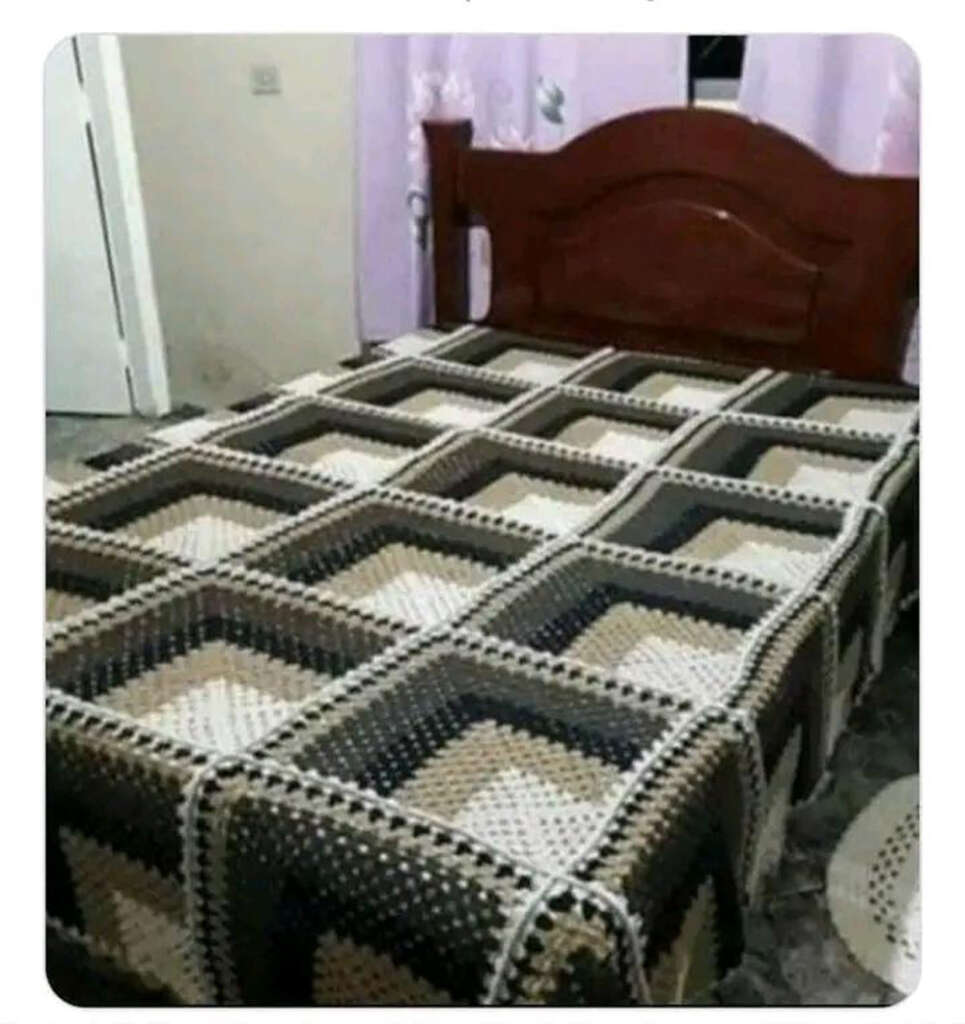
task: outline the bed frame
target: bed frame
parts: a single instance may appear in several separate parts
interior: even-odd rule
[[[918,179],[859,176],[842,173],[800,142],[766,125],[715,110],[686,108],[634,113],[600,125],[553,152],[531,153],[473,149],[471,121],[426,122],[431,175],[436,319],[441,327],[468,322],[468,229],[479,224],[489,229],[492,257],[491,302],[484,324],[526,333],[786,369],[828,372],[855,379],[898,381],[910,317],[916,301],[918,241]]]

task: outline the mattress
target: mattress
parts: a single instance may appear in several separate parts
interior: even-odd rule
[[[162,427],[140,444],[102,454],[47,496],[47,924],[61,942],[167,1000],[188,1005],[617,1005],[700,1001],[742,955],[744,909],[758,898],[780,855],[788,806],[819,788],[848,715],[880,672],[885,635],[917,592],[918,392],[579,345],[469,327],[433,342],[422,354],[383,358],[348,374],[311,373],[235,406]]]

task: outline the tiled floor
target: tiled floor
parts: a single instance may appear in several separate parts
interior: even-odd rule
[[[66,461],[79,461],[120,444],[139,440],[161,424],[157,420],[139,417],[117,416],[94,416],[58,415],[54,414],[46,416],[46,463]]]
[[[918,607],[907,613],[889,643],[884,672],[854,716],[838,747],[832,765],[833,782],[820,797],[792,812],[785,858],[761,910],[749,915],[745,962],[721,984],[715,1000],[724,1005],[855,1004],[890,1004],[899,998],[896,992],[856,964],[833,929],[823,893],[828,860],[848,824],[882,787],[898,777],[918,772]],[[124,442],[136,441],[157,426],[157,422],[134,417],[47,416],[46,462],[77,461]],[[53,949],[50,968],[61,994],[98,1005],[129,1005],[132,997],[119,978],[116,992],[100,980],[96,989]]]

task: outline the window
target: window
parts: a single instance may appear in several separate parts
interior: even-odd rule
[[[735,35],[690,35],[688,39],[688,101],[691,105],[735,109],[743,61],[746,37]]]

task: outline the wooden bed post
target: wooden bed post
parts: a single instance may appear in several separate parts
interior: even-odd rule
[[[470,148],[472,137],[472,122],[468,120],[442,122],[424,122],[423,127],[429,154],[435,305],[435,321],[438,326],[460,325],[469,320],[468,239],[468,216],[459,199],[458,191],[461,154]]]

